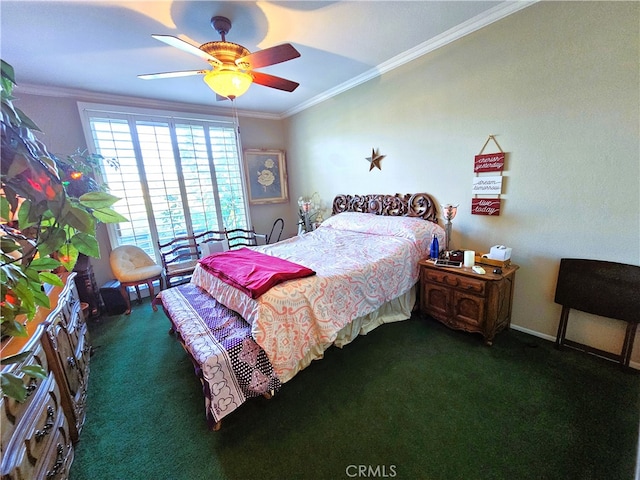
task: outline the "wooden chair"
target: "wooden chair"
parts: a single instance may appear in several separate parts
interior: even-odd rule
[[[203,254],[208,254],[212,249],[216,249],[211,247],[218,242],[221,244],[219,251],[222,251],[226,246],[226,238],[224,232],[212,231],[208,231],[197,235],[177,237],[166,243],[157,242],[162,261],[162,265],[164,272],[165,286],[168,288],[188,282],[199,260]]]
[[[268,244],[279,242],[284,228],[284,220],[281,218],[277,218],[274,222],[271,229],[270,233],[267,237],[266,242]],[[274,235],[276,231],[278,232],[276,239]]]
[[[237,229],[225,230],[225,234],[229,249],[233,249],[240,248],[244,246],[255,246],[259,244],[257,239],[260,239],[265,245],[267,243],[268,235],[256,233],[254,229],[247,229],[235,228]]]

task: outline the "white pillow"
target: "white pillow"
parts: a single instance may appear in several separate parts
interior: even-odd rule
[[[385,216],[356,212],[343,212],[330,217],[321,224],[320,228],[331,228],[337,230],[344,230],[377,235],[392,236],[406,238],[416,244],[424,255],[428,255],[432,237],[436,235],[441,246],[445,244],[445,232],[443,228],[433,222],[414,217],[403,217]]]

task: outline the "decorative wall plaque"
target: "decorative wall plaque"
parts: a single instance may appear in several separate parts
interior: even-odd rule
[[[496,140],[494,135],[489,135],[479,154],[474,157],[474,172],[477,174],[473,181],[472,193],[476,196],[472,199],[471,214],[495,216],[500,215],[502,187],[502,172],[504,167],[506,155]],[[499,152],[487,154],[482,154],[490,141],[493,141],[498,148]],[[489,172],[500,172],[499,176],[478,175]],[[486,198],[486,196],[495,197],[497,194],[497,198]],[[477,197],[482,195],[482,199]]]

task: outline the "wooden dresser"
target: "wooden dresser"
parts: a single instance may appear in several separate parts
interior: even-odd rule
[[[90,344],[86,324],[81,314],[80,303],[74,280],[75,273],[63,275],[64,287],[54,287],[48,294],[50,301],[50,309],[39,308],[34,320],[27,323],[28,338],[13,337],[2,343],[2,357],[21,352],[31,352],[21,363],[9,365],[3,368],[3,372],[12,372],[21,377],[28,389],[28,396],[25,402],[21,403],[7,397],[0,398],[1,421],[2,425],[1,448],[2,456],[1,471],[2,479],[66,479],[74,456],[74,444],[78,439],[85,417],[85,405],[89,367]],[[48,373],[45,380],[35,379],[21,372],[22,367],[35,364],[42,366]]]
[[[516,264],[503,267],[501,275],[492,273],[494,267],[485,266],[486,274],[477,274],[469,268],[436,267],[432,261],[424,260],[420,262],[420,312],[428,315],[452,328],[482,334],[486,344],[491,345],[496,333],[509,326],[511,319],[512,299],[514,290],[515,272],[519,268]]]

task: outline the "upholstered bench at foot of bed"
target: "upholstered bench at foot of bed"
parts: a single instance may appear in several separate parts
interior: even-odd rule
[[[170,334],[174,332],[194,365],[195,371],[202,384],[207,419],[210,429],[219,430],[222,418],[229,414],[250,398],[262,395],[269,398],[280,389],[281,384],[263,350],[255,343],[250,333],[250,327],[241,316],[218,302],[203,290],[192,284],[184,284],[161,292],[153,302],[161,305],[171,322]]]

